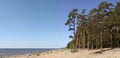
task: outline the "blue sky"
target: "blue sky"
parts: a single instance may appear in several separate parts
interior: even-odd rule
[[[98,6],[99,3],[103,1],[110,2],[112,2],[114,5],[118,0],[91,0],[93,1],[87,0],[0,0],[0,48],[61,48],[66,46],[66,45],[71,39],[68,38],[68,35],[71,33],[68,31],[68,27],[63,24],[67,21],[67,16],[72,9],[77,8],[78,8],[80,12],[82,9],[86,9],[88,11],[93,8]]]

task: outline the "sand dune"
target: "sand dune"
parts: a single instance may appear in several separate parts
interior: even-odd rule
[[[89,50],[89,51],[86,49],[79,49],[79,51],[75,53],[71,53],[71,50],[67,49],[55,50],[41,53],[35,53],[24,55],[17,56],[3,57],[6,58],[120,58],[120,48],[116,48],[112,50],[111,51],[108,47],[106,50],[105,48],[103,53],[99,53],[99,50]]]

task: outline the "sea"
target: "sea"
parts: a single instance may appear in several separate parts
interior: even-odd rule
[[[44,52],[52,50],[56,50],[56,48],[0,48],[0,56],[8,56],[21,55],[32,53],[39,52]]]

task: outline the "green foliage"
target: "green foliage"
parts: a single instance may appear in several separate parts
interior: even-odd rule
[[[102,51],[102,48],[106,48],[111,47],[111,48],[120,47],[120,2],[117,3],[116,6],[113,6],[112,3],[102,2],[98,5],[98,7],[97,8],[93,8],[86,16],[85,11],[87,10],[83,9],[81,13],[77,13],[78,9],[74,9],[69,13],[67,23],[66,21],[65,25],[69,26],[69,31],[75,31],[71,34],[73,34],[73,36],[69,36],[70,38],[74,38],[73,39],[72,41],[68,43],[67,48],[88,48],[88,49],[92,48],[90,49],[95,48],[101,48]]]
[[[72,41],[68,43],[67,48],[72,49],[74,48],[74,41],[72,39]]]

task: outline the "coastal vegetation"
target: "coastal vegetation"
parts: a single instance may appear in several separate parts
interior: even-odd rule
[[[69,36],[72,40],[72,41],[68,43],[67,48],[77,49],[79,48],[83,48],[83,49],[87,48],[88,50],[91,49],[101,49],[102,52],[103,50],[103,48],[109,48],[114,49],[112,48],[120,47],[120,2],[117,2],[116,6],[111,3],[106,2],[102,2],[97,6],[99,7],[93,8],[93,9],[88,12],[90,13],[86,13],[86,11],[87,10],[83,9],[80,14],[78,9],[74,9],[68,14],[68,18],[66,22],[65,23],[66,26],[69,26],[69,31],[72,32]]]

